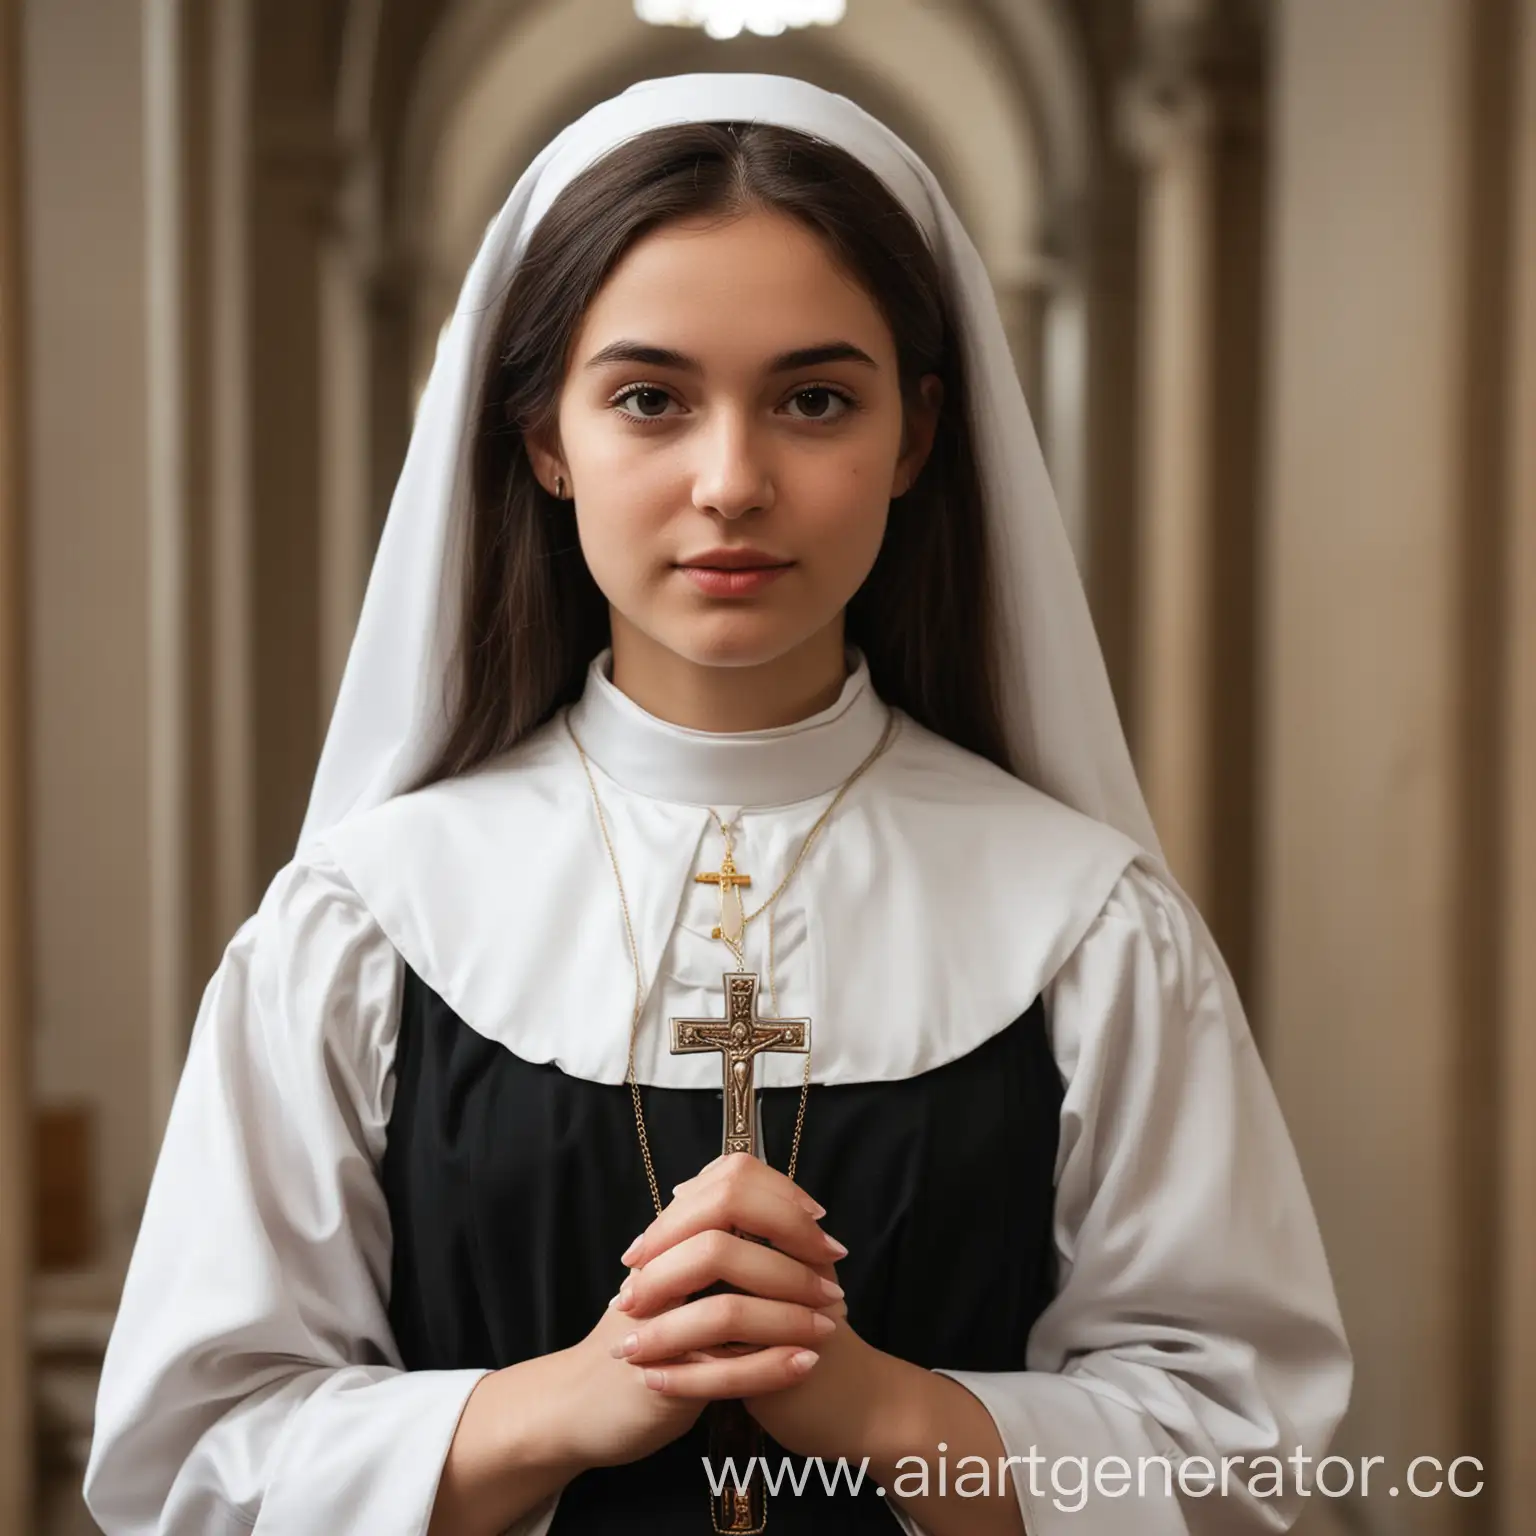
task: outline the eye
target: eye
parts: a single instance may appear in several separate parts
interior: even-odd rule
[[[642,383],[638,383],[626,387],[611,397],[608,403],[614,407],[622,407],[631,400],[636,401],[640,409],[633,411],[620,408],[619,413],[632,420],[662,420],[666,404],[672,397],[660,387]]]
[[[856,400],[846,392],[833,386],[813,385],[797,389],[786,401],[801,408],[791,418],[808,422],[831,423],[858,408]],[[674,399],[666,389],[641,382],[629,385],[610,397],[607,403],[628,420],[639,422],[664,420],[667,414],[665,406]]]
[[[793,393],[789,400],[803,406],[806,413],[794,419],[821,422],[836,421],[858,407],[852,396],[834,386],[804,386]]]

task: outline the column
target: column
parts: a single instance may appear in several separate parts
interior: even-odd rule
[[[251,737],[261,768],[252,786],[251,864],[260,887],[291,857],[321,744],[328,578],[339,567],[330,559],[325,461],[328,382],[322,355],[334,319],[326,313],[323,252],[336,218],[339,165],[326,10],[291,1],[250,7],[252,146],[249,218],[250,511]]]
[[[1536,0],[1521,0],[1517,8],[1513,223],[1510,264],[1515,283],[1509,320],[1512,363],[1508,445],[1510,458],[1507,581],[1504,609],[1509,619],[1503,697],[1507,720],[1504,736],[1505,887],[1502,904],[1504,975],[1499,1077],[1505,1088],[1499,1292],[1498,1478],[1501,1536],[1514,1536],[1527,1526],[1536,1501],[1536,1468],[1529,1451],[1536,1442],[1536,1117],[1529,1112],[1536,1095],[1536,945],[1536,779]]]
[[[1251,931],[1253,762],[1253,536],[1256,520],[1258,333],[1263,162],[1259,134],[1261,39],[1227,8],[1192,0],[1142,0],[1142,62],[1125,95],[1124,128],[1141,163],[1140,396],[1134,734],[1143,782],[1171,866],[1209,919],[1240,984],[1247,988]]]
[[[215,0],[210,12],[208,132],[208,314],[207,465],[209,633],[207,764],[213,862],[209,885],[209,952],[194,957],[205,974],[228,938],[253,909],[261,893],[254,858],[254,786],[256,775],[252,705],[255,640],[252,610],[253,565],[251,330],[251,0]]]
[[[1497,582],[1478,584],[1499,489],[1484,481],[1490,434],[1501,417],[1504,327],[1490,322],[1485,216],[1500,200],[1481,183],[1478,8],[1456,0],[1293,1],[1275,9],[1275,189],[1264,571],[1265,800],[1262,997],[1268,1061],[1310,1184],[1357,1363],[1353,1404],[1334,1448],[1339,1454],[1382,1456],[1399,1471],[1415,1456],[1491,1458],[1491,1232],[1500,1094],[1486,1069],[1496,1025],[1487,985],[1501,859],[1477,868],[1473,856],[1503,841],[1487,834],[1489,731],[1482,698],[1490,648],[1480,612],[1495,603]],[[1451,1536],[1492,1529],[1487,1502],[1379,1497],[1334,1507],[1349,1528],[1377,1536]]]
[[[31,1529],[33,1445],[28,1339],[32,1200],[30,1174],[30,1053],[28,1046],[22,796],[26,737],[23,660],[25,588],[22,441],[22,260],[20,0],[0,0],[0,1529],[22,1531]]]
[[[1138,613],[1134,539],[1139,479],[1137,468],[1139,228],[1137,172],[1124,155],[1105,155],[1081,215],[1086,301],[1086,441],[1089,446],[1083,467],[1084,559],[1088,595],[1108,674],[1134,755],[1139,757],[1135,703]],[[1113,60],[1101,67],[1108,78],[1124,78],[1126,69]],[[1110,125],[1100,122],[1099,131],[1109,137]]]
[[[188,240],[187,100],[182,0],[145,0],[143,21],[146,260],[146,347],[148,651],[147,715],[149,790],[148,799],[151,1118],[157,1144],[170,1110],[184,1055],[195,997],[187,962],[192,844],[189,809],[192,786],[192,593],[196,577],[189,525],[192,486],[189,339],[192,324]]]

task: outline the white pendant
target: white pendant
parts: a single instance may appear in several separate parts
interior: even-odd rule
[[[733,883],[722,886],[720,927],[722,936],[732,943],[739,942],[744,931],[745,915],[739,887]]]

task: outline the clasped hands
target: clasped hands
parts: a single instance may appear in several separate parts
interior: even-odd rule
[[[875,1401],[879,1354],[851,1329],[834,1265],[848,1250],[817,1225],[826,1211],[783,1174],[746,1153],[723,1156],[674,1189],[674,1199],[621,1256],[632,1271],[609,1307],[629,1320],[631,1328],[611,1344],[610,1353],[643,1374],[648,1389],[681,1400],[742,1399],[751,1415],[787,1450],[802,1455],[856,1454],[859,1424]]]

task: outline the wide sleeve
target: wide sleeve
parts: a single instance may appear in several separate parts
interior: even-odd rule
[[[377,1172],[386,1132],[402,965],[337,867],[314,857],[284,869],[229,946],[204,995],[156,1168],[103,1369],[85,1485],[87,1507],[108,1536],[220,1536],[252,1530],[290,1536],[420,1536],[426,1530],[446,1452],[479,1370],[404,1372],[387,1319],[391,1233]]]
[[[990,1410],[1006,1447],[1029,1536],[1248,1536],[1287,1529],[1301,1511],[1293,1454],[1321,1458],[1347,1404],[1353,1370],[1319,1233],[1290,1138],[1225,965],[1192,905],[1153,869],[1137,863],[1123,876],[1097,920],[1047,991],[1054,1049],[1065,1083],[1056,1174],[1055,1240],[1060,1262],[1059,1292],[1035,1324],[1023,1372],[948,1371]]]

